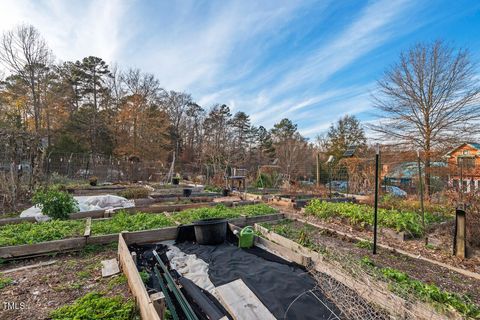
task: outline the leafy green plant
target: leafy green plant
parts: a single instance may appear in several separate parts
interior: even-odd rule
[[[107,297],[100,293],[92,292],[76,300],[73,304],[61,307],[53,311],[50,316],[54,320],[78,319],[105,320],[126,320],[131,319],[135,309],[134,303],[130,300],[124,301],[121,296]]]
[[[441,305],[447,306],[456,310],[466,317],[476,318],[480,317],[480,307],[471,302],[471,300],[467,297],[462,297],[457,294],[442,290],[435,285],[431,284],[427,284],[415,279],[410,278],[407,274],[392,268],[381,268],[380,271],[385,278],[393,282],[396,288],[404,292],[410,292],[412,293],[424,301],[437,303]]]
[[[150,192],[148,189],[140,187],[136,188],[128,188],[125,190],[118,192],[118,195],[125,198],[130,199],[135,199],[146,198],[149,196]]]
[[[10,285],[13,281],[12,279],[8,277],[4,277],[2,273],[0,273],[0,289],[2,289]]]
[[[360,261],[362,265],[369,267],[374,267],[374,262],[372,261],[370,257],[366,256],[364,256]]]
[[[328,219],[334,217],[346,219],[350,225],[359,225],[364,227],[373,224],[373,208],[367,205],[356,204],[352,203],[335,203],[322,201],[318,199],[312,199],[304,210],[307,215],[313,215],[322,219]],[[378,222],[379,226],[391,228],[397,231],[403,231],[414,236],[418,236],[422,235],[423,231],[421,220],[421,216],[416,212],[408,211],[401,211],[394,209],[390,209],[378,208]],[[425,218],[427,225],[445,220],[444,216],[425,213]]]
[[[174,221],[170,218],[162,214],[153,214],[145,213],[129,214],[125,211],[121,211],[110,219],[104,220],[92,220],[91,230],[92,234],[99,235],[117,233],[124,231],[136,231],[166,227],[175,225]]]
[[[42,213],[54,219],[68,219],[70,213],[78,211],[78,203],[68,192],[61,191],[57,188],[51,188],[47,189],[40,189],[36,191],[32,199],[32,203],[40,207],[42,211]]]
[[[143,283],[146,284],[147,284],[150,276],[146,271],[143,271],[139,272],[139,273]]]
[[[233,208],[226,207],[223,205],[218,205],[214,207],[210,207],[191,209],[180,212],[173,215],[172,219],[181,223],[190,223],[197,220],[212,218],[237,218],[243,215],[250,216],[254,216],[270,214],[277,212],[277,210],[271,207],[264,204],[258,204],[252,205],[241,206]]]
[[[60,220],[52,220],[41,223],[30,223],[26,222],[18,224],[5,225],[0,227],[0,246],[8,246],[24,244],[31,244],[46,241],[57,240],[72,237],[80,236],[83,234],[85,226],[85,222],[81,220],[68,220],[64,221]]]
[[[373,249],[373,243],[369,241],[361,240],[360,242],[359,240],[356,244],[357,247],[360,248],[371,250]]]
[[[222,188],[217,186],[211,185],[207,185],[204,187],[204,191],[207,192],[213,192],[217,193],[222,191]]]

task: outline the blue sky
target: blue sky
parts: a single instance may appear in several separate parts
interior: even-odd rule
[[[442,39],[454,46],[471,49],[473,61],[480,62],[480,1],[470,0],[442,1],[398,0],[362,1],[249,1],[185,1],[121,0],[71,1],[0,0],[0,31],[7,30],[20,23],[30,23],[37,27],[46,39],[58,60],[76,60],[89,55],[97,55],[110,63],[117,62],[121,68],[136,67],[155,74],[166,89],[189,92],[199,104],[206,108],[216,103],[225,103],[235,111],[241,110],[250,114],[253,122],[268,128],[285,116],[297,123],[302,134],[312,138],[328,129],[329,125],[344,114],[354,114],[367,123],[375,119],[370,96],[375,90],[375,82],[387,67],[396,61],[400,52],[407,49],[416,42]]]

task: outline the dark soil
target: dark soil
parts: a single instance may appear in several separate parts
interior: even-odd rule
[[[109,296],[120,295],[127,299],[131,298],[125,276],[121,274],[106,278],[102,278],[101,271],[101,261],[117,257],[116,249],[111,246],[106,246],[102,251],[82,252],[59,255],[55,257],[31,259],[0,265],[0,271],[38,263],[42,261],[57,260],[54,264],[31,269],[12,272],[2,275],[3,278],[11,278],[13,283],[0,290],[0,319],[29,319],[49,319],[49,314],[57,308],[68,304],[90,292],[102,292]],[[16,303],[18,310],[7,310],[6,303]],[[21,310],[21,303],[25,306]]]
[[[308,237],[314,244],[324,246],[331,252],[338,254],[338,256],[350,258],[359,262],[364,257],[368,256],[374,263],[377,267],[388,267],[396,269],[405,273],[411,277],[426,283],[434,284],[443,290],[464,295],[469,295],[476,304],[480,305],[480,280],[470,278],[440,266],[406,256],[386,249],[379,248],[374,256],[369,248],[362,248],[358,246],[357,242],[349,238],[310,226],[305,229],[305,224],[296,221],[291,223],[292,230],[307,230]],[[291,239],[297,242],[298,239]]]

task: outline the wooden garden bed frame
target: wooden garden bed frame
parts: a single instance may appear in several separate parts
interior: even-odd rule
[[[261,237],[256,236],[255,241],[262,243],[266,239],[272,242],[278,247],[275,253],[280,256],[303,265],[322,273],[326,274],[354,291],[361,297],[373,305],[377,305],[390,312],[401,317],[414,317],[420,319],[438,320],[445,319],[445,315],[439,313],[430,305],[425,303],[408,301],[389,292],[387,284],[380,284],[375,287],[369,285],[358,280],[343,270],[338,266],[324,259],[322,255],[274,232],[267,229],[255,222],[254,229],[260,233]],[[461,316],[456,312],[450,311],[449,315],[456,319],[461,319]]]
[[[0,247],[0,258],[5,259],[17,259],[45,255],[52,253],[80,250],[84,248],[88,245],[93,245],[106,244],[118,241],[118,233],[112,234],[92,236],[89,232],[85,232],[84,237],[77,237],[31,244]],[[125,233],[124,237],[127,242],[153,242],[164,241],[157,239],[162,239],[166,234],[171,236],[176,237],[177,227],[168,227],[165,228],[137,231]],[[267,215],[248,217],[244,216],[239,218],[229,219],[229,222],[238,225],[253,225],[254,223],[281,219],[285,217],[283,213],[276,213]],[[85,231],[90,230],[87,218]]]

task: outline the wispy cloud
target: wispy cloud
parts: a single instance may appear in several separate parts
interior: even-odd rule
[[[362,2],[306,1],[197,1],[189,0],[173,2],[164,1],[96,0],[2,0],[0,4],[0,33],[20,23],[34,24],[45,37],[59,60],[76,60],[89,55],[99,56],[110,62],[117,62],[124,67],[137,67],[155,74],[166,89],[190,92],[200,105],[207,107],[215,103],[227,103],[234,111],[243,110],[250,114],[254,123],[268,127],[285,116],[297,121],[303,134],[313,136],[325,129],[340,116],[347,113],[363,115],[370,108],[369,95],[380,64],[376,59],[384,58],[384,51],[392,51],[397,40],[421,26],[439,19],[424,3],[411,0],[374,0]],[[417,19],[414,14],[421,14],[421,19]]]

